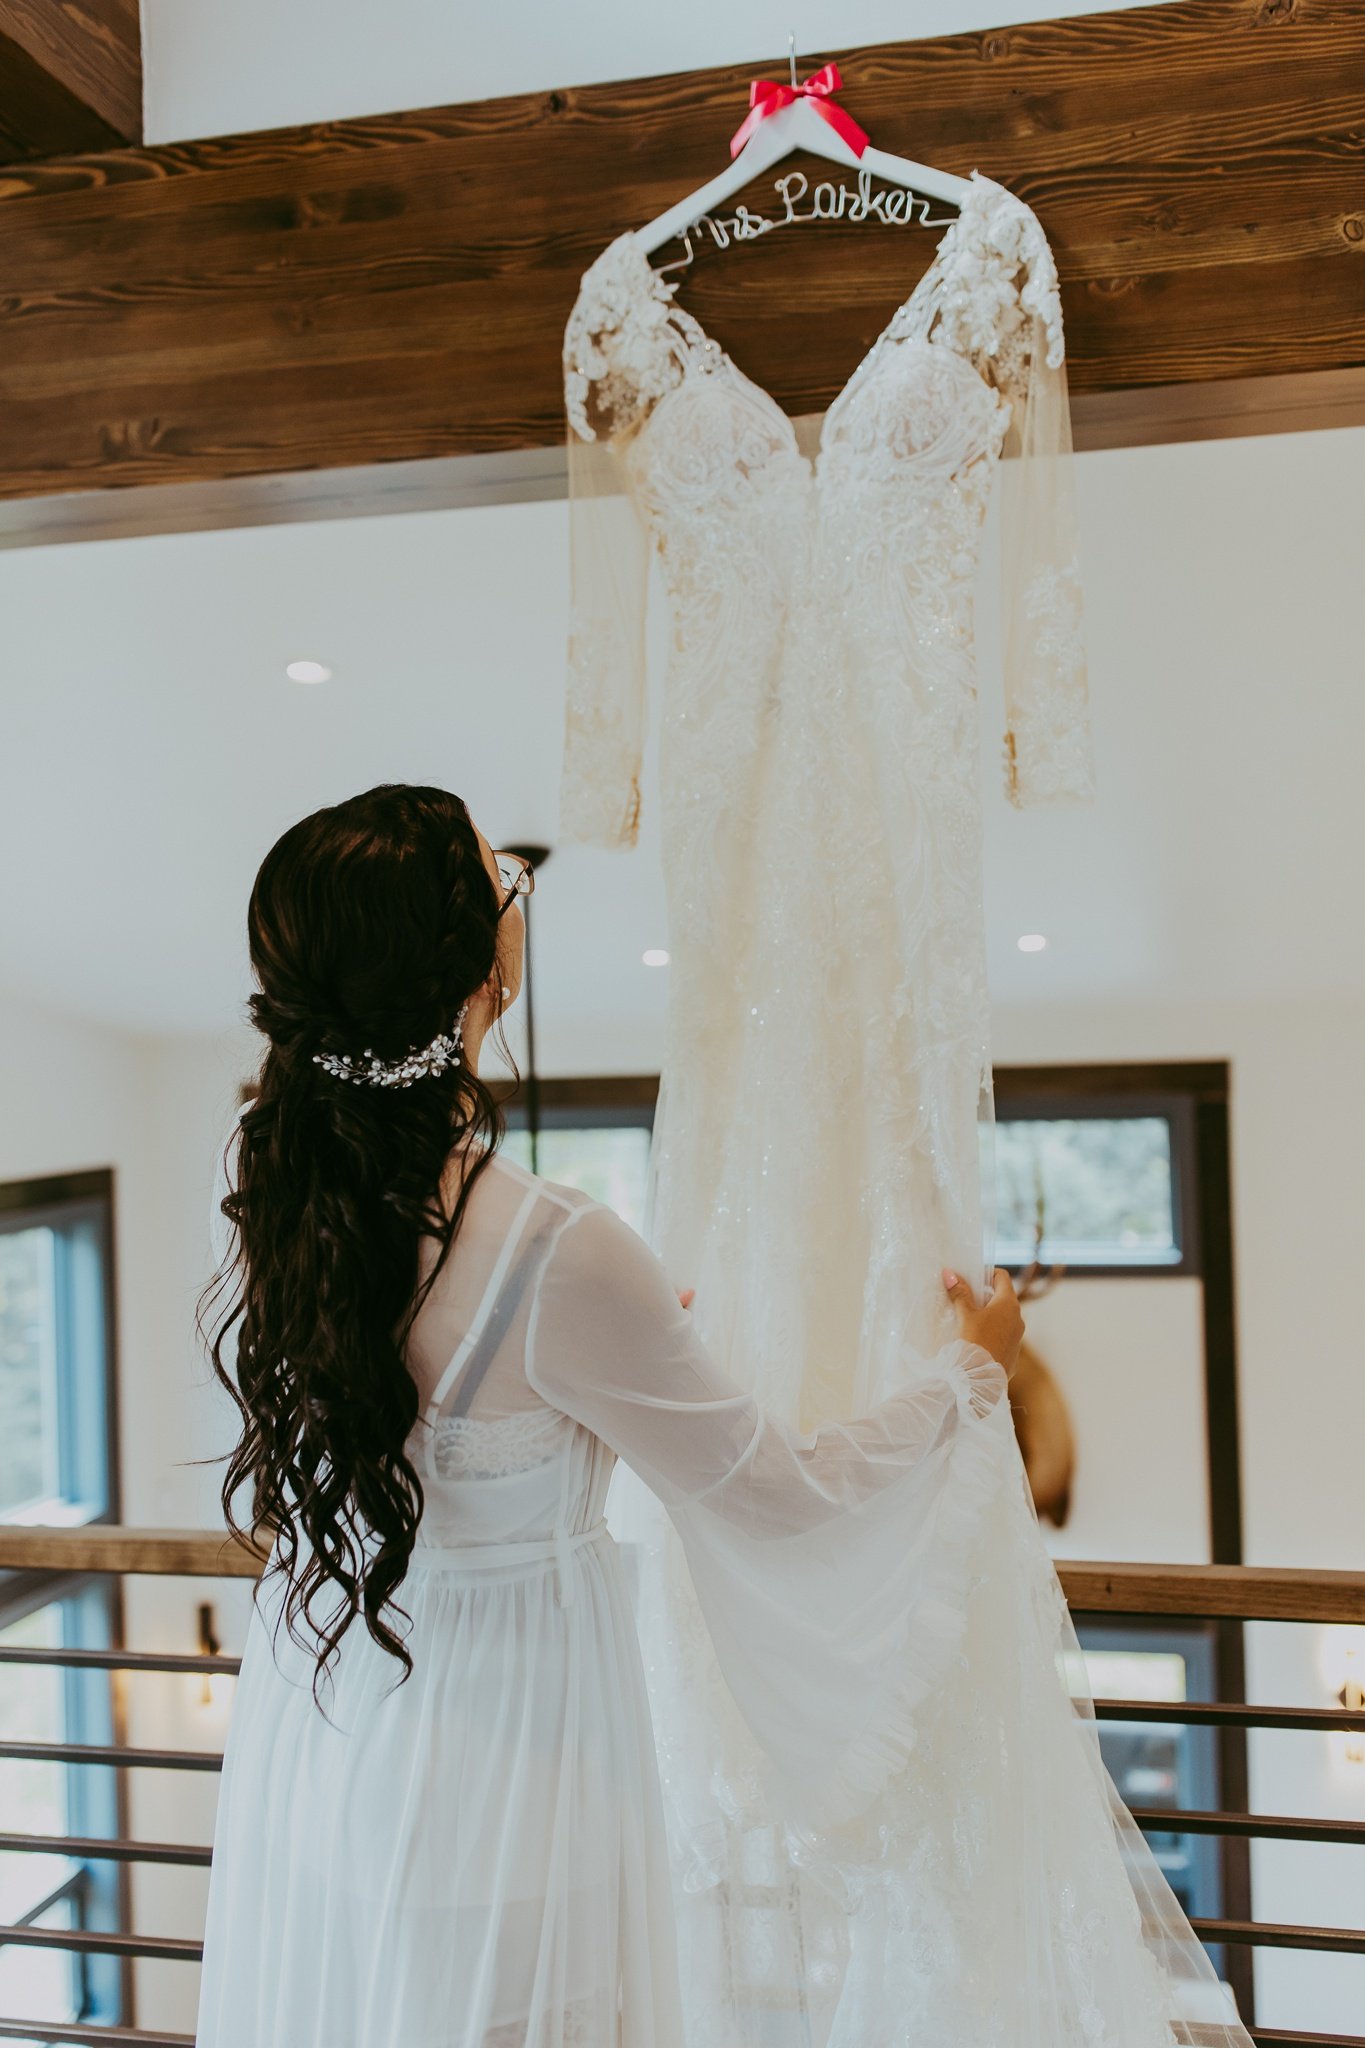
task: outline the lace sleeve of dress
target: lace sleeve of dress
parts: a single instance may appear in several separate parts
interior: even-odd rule
[[[637,837],[645,714],[645,618],[649,552],[647,534],[631,493],[627,449],[655,404],[682,376],[694,325],[673,303],[672,288],[655,274],[632,236],[621,236],[587,271],[565,334],[563,362],[567,421],[570,510],[570,622],[564,756],[561,789],[561,837],[571,842],[617,847],[632,845]]]
[[[1006,792],[1016,806],[1091,799],[1094,787],[1071,429],[1060,296],[1054,258],[1038,219],[1022,201],[996,185],[985,205],[965,211],[945,262],[943,316],[955,330],[952,337],[1011,404],[1000,481],[1002,500],[1003,631],[1006,719],[1004,754]]]

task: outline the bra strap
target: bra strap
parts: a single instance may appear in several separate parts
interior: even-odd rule
[[[539,1199],[539,1192],[533,1185],[527,1191],[501,1247],[478,1307],[464,1336],[438,1381],[424,1412],[429,1429],[428,1466],[434,1476],[434,1426],[443,1402],[470,1359],[506,1278],[530,1217]]]

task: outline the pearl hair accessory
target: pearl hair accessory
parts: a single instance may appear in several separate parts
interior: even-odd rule
[[[467,1000],[460,1010],[450,1033],[440,1033],[423,1049],[411,1047],[402,1059],[387,1062],[380,1059],[368,1048],[358,1057],[328,1053],[313,1054],[313,1061],[338,1080],[378,1087],[410,1087],[414,1081],[430,1075],[438,1075],[459,1064],[464,1022],[469,1005]]]

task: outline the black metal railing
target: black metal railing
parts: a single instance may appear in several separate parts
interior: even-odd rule
[[[1069,1563],[1058,1566],[1063,1588],[1075,1614],[1164,1620],[1179,1617],[1228,1624],[1248,1621],[1365,1624],[1365,1573],[1218,1567]],[[210,1532],[0,1527],[0,1572],[255,1578],[264,1562],[258,1554]],[[1239,1700],[1184,1702],[1102,1699],[1095,1704],[1100,1721],[1365,1734],[1365,1711],[1251,1705]],[[1226,1811],[1135,1807],[1134,1818],[1148,1832],[1365,1846],[1365,1823]],[[157,1653],[120,1648],[82,1649],[0,1645],[0,1666],[39,1665],[115,1673],[236,1674],[239,1660],[223,1655]],[[19,1923],[0,1926],[0,1946],[11,1944],[148,1960],[198,1961],[199,1942],[120,1930],[41,1928],[30,1923],[53,1903],[46,1898]],[[0,1853],[62,1854],[77,1861],[205,1867],[211,1852],[194,1844],[21,1833],[0,1831]],[[1209,1945],[1365,1954],[1365,1931],[1230,1917],[1194,1919],[1195,1932]],[[36,1741],[2,1741],[0,1757],[130,1769],[218,1770],[220,1753]],[[0,2018],[0,2039],[68,2044],[136,2044],[136,2048],[193,2048],[191,2036],[122,2027]],[[1286,2031],[1252,2025],[1248,2029],[1258,2048],[1365,2048],[1365,2036]]]

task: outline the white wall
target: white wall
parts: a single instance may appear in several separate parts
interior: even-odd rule
[[[739,8],[722,0],[696,0],[689,7],[642,7],[633,0],[595,0],[592,8],[566,6],[555,0],[519,0],[514,16],[504,8],[450,4],[444,0],[353,0],[244,0],[142,0],[146,135],[153,142],[453,102],[751,60],[758,72],[783,75],[790,32],[801,55],[913,36],[920,38],[1039,18],[1038,0],[875,0],[794,0]],[[1112,11],[1138,0],[1047,0],[1048,16]]]
[[[1210,1555],[1208,1466],[1204,1391],[1203,1288],[1197,1277],[1069,1277],[1026,1309],[1029,1341],[1054,1374],[1069,1409],[1077,1445],[1076,1474],[1067,1522],[1061,1530],[1043,1525],[1054,1557],[1160,1562],[1208,1562]]]
[[[164,1365],[156,1340],[158,1287],[155,1242],[155,1178],[147,1141],[148,1070],[144,1043],[135,1034],[78,1019],[0,990],[0,1179],[14,1180],[100,1167],[114,1168],[117,1257],[117,1339],[120,1362],[143,1358]],[[123,1442],[139,1427],[146,1380],[121,1392]]]

